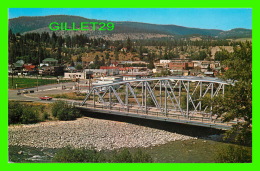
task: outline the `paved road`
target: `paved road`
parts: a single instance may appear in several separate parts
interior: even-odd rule
[[[18,91],[19,90],[8,90],[8,99],[11,100],[28,101],[29,101],[47,102],[47,103],[52,101],[43,101],[39,99],[39,97],[54,94],[58,94],[72,92],[76,90],[73,90],[73,86],[75,86],[75,83],[73,82],[67,82],[69,83],[56,84],[40,86],[39,85],[38,90],[37,92],[37,88],[29,88],[25,89],[29,91],[34,89],[34,93],[32,93],[17,95]],[[67,87],[66,88],[65,90],[62,90],[62,85]],[[20,91],[22,91],[21,89]],[[55,98],[54,100],[56,100]]]

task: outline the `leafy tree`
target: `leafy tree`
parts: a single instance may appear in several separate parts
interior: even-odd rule
[[[23,115],[21,117],[21,123],[26,124],[30,124],[39,122],[40,118],[39,120],[39,115],[37,111],[33,109],[26,107],[24,108],[23,109]]]
[[[96,55],[94,59],[94,64],[97,65],[98,65],[100,61],[99,62],[100,59],[98,55]]]
[[[108,52],[105,54],[105,58],[108,60],[110,57],[110,56]]]
[[[227,59],[228,59],[229,55],[229,52],[227,50],[223,49],[222,51],[219,51],[215,53],[215,60],[219,61],[223,61]]]
[[[218,115],[218,117],[222,117],[224,122],[228,122],[234,120],[241,121],[232,127],[232,129],[226,132],[226,138],[238,143],[242,144],[251,145],[252,139],[252,126],[251,128],[252,122],[252,47],[251,43],[247,42],[245,43],[241,43],[239,47],[234,47],[234,52],[230,53],[228,57],[222,64],[229,68],[224,74],[223,79],[230,79],[234,81],[234,85],[226,86],[225,97],[223,98],[219,96],[212,99],[205,98],[205,102],[213,106],[213,110],[212,113]]]
[[[73,66],[75,65],[73,60],[71,56],[70,57],[70,65]]]
[[[78,70],[82,70],[83,69],[82,65],[78,64],[78,66],[77,64],[75,68]]]
[[[65,120],[65,121],[69,120],[73,120],[81,116],[81,115],[77,109],[75,107],[68,104],[66,103],[68,102],[62,101],[55,101],[52,105],[52,114],[53,116],[58,118],[60,120]]]
[[[17,123],[21,123],[22,119],[21,121],[21,117],[23,114],[23,107],[20,103],[16,102],[12,102],[10,101],[8,105],[8,123],[10,124]]]
[[[191,59],[196,60],[203,60],[207,57],[207,53],[204,51],[199,51],[198,53],[196,52],[197,53],[192,53],[190,57]]]
[[[105,65],[105,57],[102,57],[102,60],[100,61],[100,65],[103,66]]]
[[[80,55],[78,55],[76,61],[78,62],[82,62],[82,56]]]
[[[30,124],[39,122],[40,120],[39,114],[37,110],[29,105],[22,104],[18,102],[14,102],[10,101],[8,105],[8,124]]]
[[[111,59],[108,59],[107,63],[106,61],[106,66],[110,66],[111,64]]]
[[[152,60],[150,60],[148,66],[147,67],[148,69],[152,69],[155,68],[154,64]]]

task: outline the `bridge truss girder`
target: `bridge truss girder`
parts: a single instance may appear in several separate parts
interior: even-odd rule
[[[224,96],[224,90],[225,82],[220,82],[200,80],[179,79],[175,79],[164,77],[165,78],[144,79],[118,82],[118,83],[107,84],[100,86],[93,87],[84,100],[81,104],[82,107],[86,102],[92,98],[94,107],[98,103],[102,105],[111,109],[113,105],[118,105],[126,111],[133,106],[145,113],[150,110],[153,110],[162,113],[166,116],[170,113],[177,113],[183,116],[188,117],[191,115],[198,113],[202,114],[207,114],[211,116],[212,106],[207,106],[200,100],[206,96],[212,98],[218,95]]]

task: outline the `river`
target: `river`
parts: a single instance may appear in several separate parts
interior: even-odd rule
[[[58,124],[66,124],[66,129],[73,123],[77,126],[82,122],[81,128],[90,121],[95,128],[95,134],[99,139],[102,133],[110,134],[114,130],[122,133],[125,128],[129,128],[126,132],[122,134],[122,140],[126,137],[134,133],[130,130],[137,129],[143,130],[152,129],[153,136],[155,134],[154,129],[158,135],[162,134],[177,133],[185,136],[196,137],[196,139],[182,139],[152,146],[146,147],[138,147],[143,151],[151,155],[155,163],[209,163],[216,162],[216,157],[220,149],[233,144],[226,143],[220,141],[223,131],[212,129],[172,123],[133,118],[129,118],[120,116],[102,115],[97,115],[95,116],[89,114],[87,118],[82,118],[78,120],[54,123],[57,130]],[[9,145],[9,161],[12,162],[41,163],[52,162],[52,158],[59,149],[60,148],[48,148],[25,146]],[[138,134],[147,140],[144,136],[147,136],[147,132],[141,132],[145,135],[140,135],[140,130]],[[137,147],[130,147],[129,151],[136,151]],[[33,133],[38,131],[42,131],[42,129],[38,129],[31,131]],[[75,130],[75,126],[68,130]],[[112,127],[112,131],[105,132]],[[106,153],[110,154],[109,148]],[[112,134],[112,136],[117,136],[117,134]],[[75,131],[74,134],[68,134],[71,135],[75,135]],[[33,126],[37,128],[37,125]],[[93,128],[92,126],[87,128]],[[45,129],[47,127],[41,127]],[[60,129],[64,131],[64,128]],[[88,134],[84,134],[86,137]],[[136,139],[140,141],[140,138]],[[148,139],[150,139],[149,135]]]
[[[219,149],[226,147],[231,144],[211,140],[209,139],[198,139],[194,140],[176,141],[164,144],[151,147],[143,148],[139,148],[143,151],[151,155],[155,163],[212,163],[216,162],[216,157],[218,153]],[[52,162],[52,158],[59,149],[42,148],[38,148],[25,146],[9,146],[9,162],[26,163],[47,163]],[[136,151],[136,148],[130,148],[130,151]]]

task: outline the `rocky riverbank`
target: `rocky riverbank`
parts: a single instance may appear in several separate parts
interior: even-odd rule
[[[133,148],[134,147],[146,147],[153,146],[166,143],[172,141],[181,140],[196,139],[196,138],[166,131],[122,122],[99,119],[84,117],[85,118],[80,118],[74,121],[57,121],[45,122],[32,125],[21,125],[9,126],[9,145],[28,146],[34,147],[53,148],[59,148],[70,145],[77,148],[84,147],[92,147],[98,150],[106,149],[109,150],[127,147]]]

